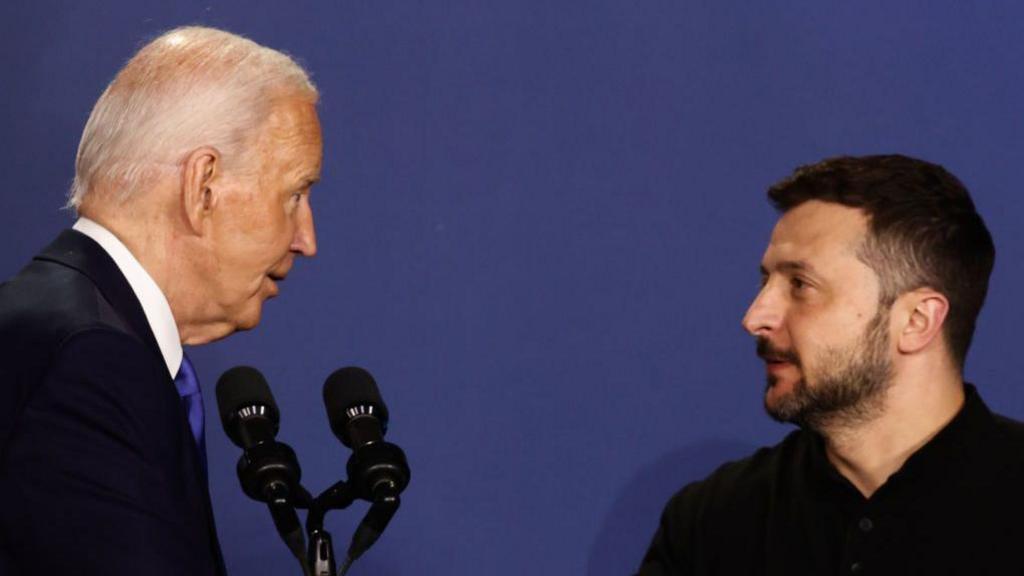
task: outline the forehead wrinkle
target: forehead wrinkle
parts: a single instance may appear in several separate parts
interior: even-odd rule
[[[319,177],[318,172],[315,167],[309,166],[301,160],[292,163],[286,170],[285,176],[288,180],[304,187],[311,187],[319,181]]]

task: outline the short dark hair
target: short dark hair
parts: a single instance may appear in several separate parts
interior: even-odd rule
[[[809,200],[829,202],[860,209],[869,219],[869,234],[858,255],[878,275],[881,286],[881,304],[890,307],[899,295],[921,287],[929,287],[945,295],[951,305],[943,329],[949,350],[957,366],[962,369],[974,333],[976,320],[984,302],[995,257],[995,248],[990,234],[964,185],[942,166],[901,155],[874,155],[858,157],[843,156],[800,167],[788,178],[768,188],[768,197],[777,210],[783,213]]]

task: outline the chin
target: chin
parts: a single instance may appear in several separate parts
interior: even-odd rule
[[[234,323],[237,331],[244,331],[253,329],[260,323],[262,314],[262,303],[258,301],[255,305],[241,312],[236,319]]]
[[[256,314],[253,318],[246,318],[239,321],[237,325],[237,331],[245,331],[250,330],[256,327],[259,323],[261,319],[260,315]]]

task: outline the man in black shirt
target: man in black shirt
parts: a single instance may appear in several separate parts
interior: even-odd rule
[[[765,408],[773,418],[800,426],[777,446],[760,450],[749,458],[724,465],[707,479],[687,486],[670,500],[639,572],[642,576],[677,575],[974,574],[1019,574],[1024,568],[1024,425],[989,412],[974,387],[962,381],[963,366],[995,258],[992,240],[964,186],[942,167],[903,156],[839,157],[801,168],[767,192],[781,214],[761,264],[762,287],[742,322],[757,341],[757,354],[766,362]]]

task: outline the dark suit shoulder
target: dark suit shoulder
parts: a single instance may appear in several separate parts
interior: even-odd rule
[[[14,278],[0,286],[0,339],[30,339],[37,344],[45,342],[55,346],[70,334],[83,329],[99,326],[103,326],[122,331],[129,331],[126,324],[88,276],[73,268],[56,262],[35,259]]]
[[[75,334],[95,330],[121,333],[128,338],[136,338],[88,276],[71,267],[52,261],[34,260],[14,278],[0,286],[0,403],[0,464],[9,437],[19,418],[21,412],[36,388],[43,380],[62,344]]]

